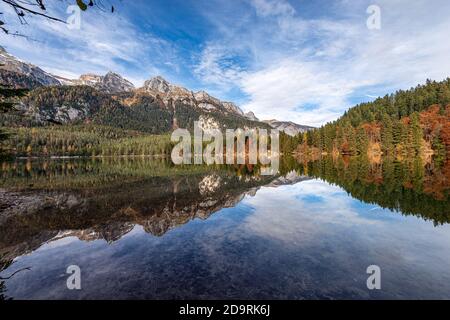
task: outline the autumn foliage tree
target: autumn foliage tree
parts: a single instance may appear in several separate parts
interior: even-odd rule
[[[340,118],[317,129],[309,131],[306,135],[307,144],[310,148],[319,149],[321,153],[336,153],[353,155],[376,151],[388,155],[408,154],[415,155],[431,150],[436,154],[448,154],[450,141],[450,124],[449,120],[450,98],[450,77],[440,82],[427,80],[426,84],[415,87],[405,91],[401,90],[393,94],[381,97],[372,102],[363,103],[351,108]],[[305,150],[304,145],[300,149]]]

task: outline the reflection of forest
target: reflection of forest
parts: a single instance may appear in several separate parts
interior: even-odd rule
[[[405,159],[401,162],[389,158],[369,159],[361,157],[327,157],[320,160],[301,163],[299,164],[298,173],[321,179],[344,188],[353,197],[368,203],[378,204],[381,208],[386,208],[406,214],[413,214],[427,220],[431,220],[436,224],[450,223],[450,161],[440,162],[426,161],[420,158]]]
[[[7,298],[5,295],[6,290],[6,286],[4,280],[6,280],[7,279],[0,278],[0,301],[7,299]],[[12,263],[12,261],[10,260],[4,260],[3,261],[2,256],[0,256],[0,272],[7,269]]]

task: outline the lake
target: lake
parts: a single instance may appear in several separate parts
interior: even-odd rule
[[[226,299],[450,299],[450,229],[449,164],[424,163],[420,158],[402,162],[387,159],[375,162],[365,159],[343,158],[302,163],[289,158],[282,161],[279,176],[260,176],[258,168],[250,166],[174,166],[164,159],[134,158],[19,160],[2,163],[0,179],[0,298],[5,299]],[[81,272],[81,290],[68,290],[66,268],[77,265]],[[369,290],[367,268],[372,265],[379,266],[381,289]]]

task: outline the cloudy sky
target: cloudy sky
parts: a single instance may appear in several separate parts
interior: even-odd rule
[[[429,79],[442,80],[450,75],[450,0],[374,0],[368,1],[276,0],[173,0],[131,1],[103,0],[103,4],[115,4],[115,13],[90,10],[81,14],[81,28],[75,31],[62,24],[31,16],[23,27],[9,9],[2,3],[3,16],[10,30],[27,34],[32,40],[0,34],[0,44],[13,54],[50,72],[67,77],[75,77],[88,72],[103,74],[110,70],[120,73],[138,86],[151,77],[161,75],[172,82],[196,90],[204,89],[219,98],[236,102],[245,111],[253,110],[260,119],[290,120],[302,124],[318,126],[337,117],[354,104],[400,89],[406,89]],[[48,1],[48,11],[66,20],[69,15],[66,10],[71,1]],[[380,28],[368,28],[367,21],[376,22],[372,5],[380,9]]]

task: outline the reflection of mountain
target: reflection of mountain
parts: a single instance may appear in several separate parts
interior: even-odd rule
[[[269,184],[266,186],[271,187],[277,187],[283,185],[292,185],[306,180],[310,180],[311,178],[305,175],[299,175],[294,169],[286,174],[275,179]]]
[[[184,224],[196,218],[205,219],[222,208],[233,207],[247,195],[254,195],[260,187],[275,181],[274,187],[283,184],[279,178],[271,176],[238,176],[220,172],[173,177],[156,177],[142,181],[94,190],[74,191],[69,190],[12,192],[0,191],[0,258],[8,260],[36,249],[46,242],[73,236],[86,241],[103,239],[109,242],[115,241],[131,231],[135,225],[141,225],[147,233],[157,236],[161,236],[171,229]],[[284,181],[291,183],[296,179],[291,172],[290,178]]]

